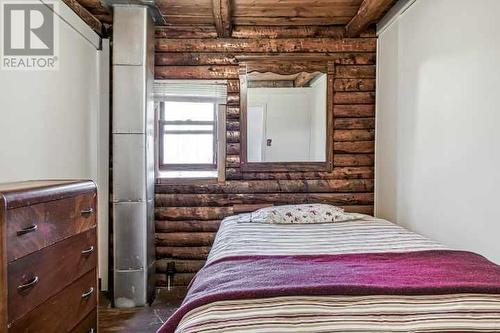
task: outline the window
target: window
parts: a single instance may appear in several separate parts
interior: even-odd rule
[[[156,134],[157,144],[155,148],[157,152],[157,177],[167,183],[172,179],[185,180],[207,178],[209,182],[216,181],[223,181],[225,177],[226,134],[225,134],[227,90],[227,82],[216,80],[155,80],[153,87],[157,123]]]
[[[159,103],[160,110],[159,131],[159,140],[160,144],[159,151],[159,166],[161,171],[217,171],[217,105],[216,101],[212,99],[191,97],[187,98],[176,98],[172,97]]]

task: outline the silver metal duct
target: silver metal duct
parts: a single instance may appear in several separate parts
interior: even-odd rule
[[[101,0],[102,5],[109,9],[115,6],[125,6],[129,5],[134,6],[143,6],[147,7],[155,25],[165,25],[166,23],[164,18],[154,0]]]
[[[114,16],[113,39],[113,102],[112,125],[113,155],[113,238],[114,260],[114,299],[116,307],[127,307],[142,306],[151,301],[154,294],[154,179],[154,105],[152,92],[154,75],[154,28],[152,19],[146,6],[113,4]]]

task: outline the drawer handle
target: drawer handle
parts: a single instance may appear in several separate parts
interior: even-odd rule
[[[83,293],[81,297],[83,298],[87,298],[92,295],[93,291],[94,293],[94,289],[92,286],[87,292]]]
[[[85,209],[81,211],[81,215],[83,216],[87,216],[91,215],[94,211],[93,208],[87,208],[89,209]]]
[[[17,235],[20,236],[37,230],[38,226],[35,224],[32,225],[23,229],[17,231]]]
[[[32,287],[38,283],[39,282],[39,278],[40,277],[36,276],[33,278],[28,282],[24,284],[22,284],[17,287],[18,291],[23,291],[28,289]]]
[[[87,255],[91,254],[94,250],[94,246],[90,246],[89,248],[81,251],[82,256],[83,255]]]

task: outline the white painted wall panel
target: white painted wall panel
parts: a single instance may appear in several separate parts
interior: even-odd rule
[[[377,57],[379,71],[377,77],[377,110],[382,110],[376,114],[376,140],[377,150],[375,156],[375,189],[376,213],[380,216],[392,221],[397,221],[397,191],[396,187],[398,183],[397,179],[398,175],[397,164],[398,100],[399,66],[398,51],[398,47],[385,47],[385,45],[397,45],[398,41],[399,31],[397,27],[393,27],[380,36],[378,40],[379,45]],[[378,87],[383,90],[379,91]]]
[[[498,153],[500,114],[500,65],[500,43],[498,14],[500,10],[500,2],[496,0],[469,1],[465,0],[418,0],[379,35],[376,164],[376,212],[378,216],[389,218],[411,229],[455,248],[479,252],[500,264],[500,225],[498,221],[498,189],[500,185],[500,157]]]
[[[248,91],[248,107],[250,111],[255,106],[264,107],[266,111],[265,115],[266,117],[264,129],[266,135],[265,139],[271,139],[273,144],[267,147],[264,139],[264,154],[266,162],[303,161],[309,161],[310,119],[310,113],[312,109],[312,88],[250,88]],[[254,135],[249,135],[247,140],[252,140]],[[248,146],[253,146],[252,142],[249,142]],[[258,139],[262,138],[257,134]],[[257,161],[249,160],[252,163]]]
[[[0,144],[0,155],[2,159],[0,166],[0,182],[31,179],[79,177],[91,178],[94,166],[90,163],[93,149],[90,134],[93,114],[97,114],[99,107],[98,64],[99,51],[74,28],[60,19],[60,42],[59,71],[0,71],[0,111],[1,115],[0,128],[0,138],[9,144]]]
[[[93,179],[99,186],[99,239],[101,276],[106,289],[107,255],[107,225],[109,154],[109,52],[99,50],[100,38],[61,1],[59,17],[59,71],[0,71],[0,162],[0,182],[18,181],[34,179],[67,178]],[[104,45],[109,47],[109,43],[105,41]]]
[[[327,141],[326,136],[326,120],[327,100],[327,75],[321,75],[311,84],[313,98],[312,111],[310,114],[310,160],[317,161],[326,161],[326,155],[325,142]]]
[[[259,114],[264,110],[265,124],[256,125],[249,121],[248,136],[249,162],[261,162],[261,152],[263,148],[263,157],[265,162],[286,162],[325,161],[326,127],[326,75],[322,75],[312,87],[298,88],[248,88],[248,118],[256,121],[263,116]],[[266,146],[266,139],[272,139],[272,146]],[[259,145],[263,145],[261,150]]]

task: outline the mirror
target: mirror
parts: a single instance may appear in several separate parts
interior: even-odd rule
[[[247,162],[326,162],[326,123],[327,81],[326,74],[318,72],[312,73],[301,72],[296,74],[284,75],[272,73],[252,73],[248,75],[247,104]]]
[[[305,62],[285,61],[273,58],[269,61],[262,59],[240,62],[241,136],[241,171],[327,171],[332,169],[333,151],[332,144],[328,138],[332,138],[333,108],[332,94],[333,88],[333,67],[326,61]]]

